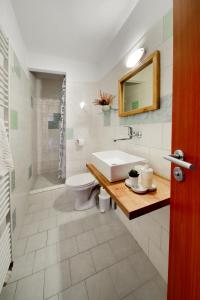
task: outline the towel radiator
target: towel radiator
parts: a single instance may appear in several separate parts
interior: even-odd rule
[[[0,178],[0,293],[6,279],[7,273],[12,260],[12,255],[11,232],[11,218],[10,195],[10,176],[9,172]],[[8,40],[0,28],[0,118],[4,120],[5,128],[9,137],[9,45]]]

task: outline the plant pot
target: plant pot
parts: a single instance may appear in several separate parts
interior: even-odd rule
[[[105,112],[109,111],[110,109],[110,105],[102,105],[102,111]]]
[[[138,186],[138,177],[133,177],[129,176],[129,180],[131,184],[134,188],[137,188]]]

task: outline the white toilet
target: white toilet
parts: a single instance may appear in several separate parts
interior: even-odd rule
[[[69,177],[66,181],[66,185],[75,192],[75,210],[85,210],[94,207],[96,204],[96,197],[99,192],[98,183],[98,181],[93,177],[91,173],[84,173],[76,175]]]

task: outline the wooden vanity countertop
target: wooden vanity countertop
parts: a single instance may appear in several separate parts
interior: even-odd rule
[[[93,164],[86,164],[88,169],[105,189],[109,193],[112,198],[130,220],[138,217],[170,204],[170,181],[161,177],[157,175],[154,175],[153,182],[157,185],[157,190],[153,192],[149,192],[143,195],[134,193],[132,190],[125,185],[124,180],[115,182],[109,182],[106,177],[99,172]]]

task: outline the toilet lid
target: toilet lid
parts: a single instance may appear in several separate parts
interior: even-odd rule
[[[66,180],[66,184],[69,186],[75,187],[78,186],[88,186],[95,182],[95,179],[91,173],[84,173],[76,175],[70,177]]]

